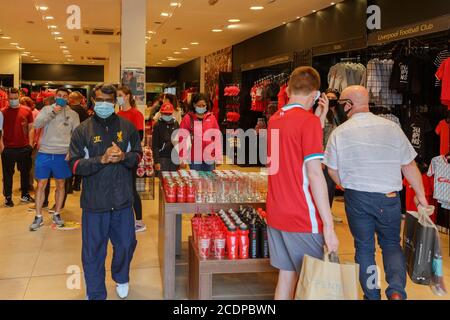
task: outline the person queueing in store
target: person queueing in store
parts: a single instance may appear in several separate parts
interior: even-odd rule
[[[159,172],[169,171],[176,171],[178,168],[177,161],[173,161],[172,157],[177,155],[173,153],[174,147],[178,142],[178,138],[173,138],[173,133],[180,128],[173,115],[175,110],[171,103],[164,103],[160,110],[161,116],[157,123],[154,125],[153,132],[152,147],[155,166],[155,170]]]
[[[4,149],[3,134],[3,125],[4,119],[3,114],[4,113],[0,112],[0,155],[2,154]]]
[[[340,97],[339,91],[332,89],[327,89],[325,92],[329,100],[329,110],[325,119],[324,134],[323,144],[325,149],[328,142],[328,140],[332,132],[340,125],[347,120],[347,118],[341,107],[337,103]],[[332,208],[335,195],[336,191],[336,185],[332,178],[329,176],[327,167],[323,166],[324,170],[324,174],[327,184],[329,200],[330,204],[330,208]],[[338,223],[342,223],[343,219],[339,217],[332,213],[334,222]]]
[[[172,94],[164,94],[163,98],[162,99],[162,103],[171,103],[174,108],[173,116],[176,121],[180,124],[182,120],[183,112],[183,111],[180,107],[180,105],[176,96]],[[153,119],[156,122],[160,119],[161,115],[160,109],[155,115]]]
[[[121,86],[117,91],[117,102],[121,110],[117,114],[121,117],[131,122],[139,132],[140,140],[143,141],[144,137],[144,117],[142,113],[138,110],[136,103],[133,97],[132,92],[127,86]],[[137,172],[137,164],[133,174],[133,186],[134,198],[133,207],[135,214],[136,219],[135,226],[136,232],[144,232],[147,228],[143,221],[142,214],[142,202],[136,186]]]
[[[215,161],[218,157],[213,150],[212,155],[204,155],[205,149],[210,147],[210,144],[217,142],[209,138],[205,138],[205,133],[211,130],[211,129],[220,130],[217,120],[212,112],[210,112],[210,106],[208,103],[209,99],[203,94],[195,94],[192,98],[190,107],[190,111],[183,119],[180,125],[180,129],[187,130],[190,134],[192,143],[191,148],[191,155],[184,156],[182,149],[180,152],[181,167],[185,167],[185,157],[191,158],[189,166],[191,170],[202,171],[211,171],[215,170]],[[201,146],[197,146],[197,141],[201,142]],[[220,147],[220,152],[222,152],[222,147]],[[205,159],[205,156],[211,159]]]
[[[339,243],[334,228],[334,224],[329,204],[326,185],[321,162],[323,158],[323,130],[321,120],[328,111],[328,97],[324,94],[320,95],[320,76],[315,69],[308,67],[300,67],[293,72],[290,78],[288,86],[289,104],[279,110],[270,118],[268,126],[268,154],[270,158],[267,205],[267,215],[270,257],[271,265],[279,270],[278,282],[275,294],[275,300],[293,300],[304,256],[308,255],[319,259],[323,258],[325,244],[329,252],[337,252]],[[318,99],[320,105],[314,114],[310,112]],[[273,140],[278,133],[279,139]]]
[[[14,203],[12,197],[14,168],[16,164],[20,173],[21,179],[21,202],[26,203],[34,203],[34,199],[29,195],[29,187],[30,181],[29,177],[31,165],[32,146],[34,141],[33,116],[31,111],[28,107],[20,105],[19,98],[19,90],[12,87],[9,91],[9,106],[2,110],[4,119],[3,128],[3,134],[4,150],[2,154],[3,184],[6,207],[14,207]]]
[[[52,217],[53,222],[58,226],[64,226],[64,222],[60,215],[63,205],[65,194],[65,182],[67,178],[71,177],[71,172],[68,163],[68,155],[71,136],[80,123],[78,114],[68,107],[69,90],[63,88],[59,88],[56,93],[56,103],[51,106],[47,106],[42,109],[36,119],[34,126],[37,129],[43,129],[35,165],[35,176],[38,181],[36,196],[36,215],[34,220],[30,227],[30,231],[35,231],[43,225],[42,207],[45,200],[45,191],[50,177],[54,178],[56,183],[55,204],[55,211]]]
[[[97,300],[104,300],[108,296],[105,284],[105,262],[107,254],[108,241],[111,240],[113,246],[112,277],[117,284],[116,291],[120,298],[127,298],[129,290],[129,278],[130,266],[137,243],[136,238],[133,208],[133,170],[142,157],[142,149],[139,134],[133,124],[115,114],[115,105],[117,97],[116,87],[109,84],[97,85],[94,91],[95,105],[94,109],[95,115],[81,124],[75,131],[72,137],[70,148],[70,165],[73,174],[81,175],[83,180],[83,187],[81,193],[82,223],[82,258],[88,299]]]
[[[75,91],[69,95],[69,104],[70,108],[78,114],[81,124],[89,118],[89,115],[86,109],[82,104],[84,99],[83,95],[79,92]],[[74,175],[69,179],[65,187],[70,189],[66,193],[71,193],[70,190],[77,191],[81,191],[81,177]]]
[[[388,286],[386,293],[387,298],[393,300],[407,299],[406,286],[406,267],[405,258],[400,243],[401,222],[402,218],[401,201],[399,193],[402,189],[402,173],[416,193],[420,206],[428,206],[421,174],[414,160],[417,154],[400,127],[392,121],[376,116],[369,111],[369,95],[367,89],[361,86],[351,86],[343,91],[339,103],[344,105],[344,111],[348,114],[349,120],[332,132],[328,143],[324,162],[328,167],[330,175],[336,183],[345,189],[345,206],[348,221],[356,249],[355,260],[360,266],[360,281],[366,300],[381,300],[381,292],[378,286],[378,277],[375,258],[375,233],[381,248]]]

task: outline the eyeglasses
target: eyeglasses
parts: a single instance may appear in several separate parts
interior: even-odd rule
[[[353,101],[350,99],[340,99],[336,102],[340,105],[346,106],[344,105],[349,104],[352,106],[354,105]]]
[[[113,103],[114,105],[115,101],[114,99],[106,99],[100,98],[96,98],[93,100],[97,103],[102,103],[104,102]]]

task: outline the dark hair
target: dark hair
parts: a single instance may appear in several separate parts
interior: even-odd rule
[[[130,88],[126,86],[118,86],[120,87],[116,90],[118,91],[122,91],[125,95],[129,95],[130,97],[130,103],[131,107],[135,108],[136,107],[136,103],[132,92]]]
[[[9,94],[19,94],[19,89],[15,88],[10,88],[9,90]]]
[[[70,92],[67,88],[63,87],[59,87],[56,91],[56,95],[58,92],[64,92],[68,94],[69,96]]]
[[[192,96],[189,110],[190,112],[194,112],[195,114],[195,105],[200,101],[205,101],[207,106],[208,112],[210,109],[210,101],[206,94],[201,93],[197,93]]]
[[[164,101],[164,99],[168,99],[169,101],[173,106],[175,110],[179,110],[179,106],[177,97],[175,95],[166,93],[168,94],[164,94],[162,98]]]
[[[102,84],[98,84],[94,89],[94,98],[96,97],[96,93],[97,91],[101,91],[104,94],[110,95],[114,95],[114,100],[116,100],[117,96],[117,91],[116,87],[112,84],[104,83],[100,83]]]
[[[325,94],[329,94],[330,93],[336,95],[336,96],[339,101],[340,96],[340,92],[338,90],[330,88],[328,88],[325,92]]]

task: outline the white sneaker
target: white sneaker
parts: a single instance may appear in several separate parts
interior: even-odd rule
[[[129,289],[129,283],[124,283],[126,284],[117,284],[116,289],[117,295],[120,297],[118,298],[124,299],[128,297]]]
[[[135,232],[137,233],[146,231],[147,228],[145,224],[141,222],[142,223],[135,223]]]

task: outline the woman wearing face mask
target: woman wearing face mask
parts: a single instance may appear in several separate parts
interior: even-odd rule
[[[121,86],[117,91],[117,102],[121,109],[117,114],[121,117],[126,119],[132,123],[138,131],[140,136],[141,142],[144,137],[144,117],[142,113],[138,110],[134,99],[131,90],[125,86]],[[136,220],[135,226],[136,232],[142,232],[146,230],[146,226],[142,220],[142,202],[139,194],[136,188],[136,182],[137,174],[136,176],[137,166],[134,171],[133,178],[134,201],[133,206],[135,212]]]
[[[338,105],[338,101],[340,97],[340,93],[336,90],[332,89],[327,89],[325,92],[329,100],[329,107],[330,107],[325,120],[324,135],[324,149],[326,148],[329,138],[332,132],[340,125],[347,120],[345,113],[342,108]],[[336,189],[336,185],[329,175],[326,166],[324,170],[324,175],[327,183],[329,199],[330,203],[330,207],[332,207]],[[335,222],[342,223],[343,219],[333,214],[333,218]]]
[[[155,165],[155,170],[160,171],[176,171],[178,167],[172,159],[172,153],[174,146],[178,141],[172,139],[172,135],[175,130],[179,129],[179,125],[174,116],[174,109],[173,105],[169,103],[164,103],[160,110],[161,116],[157,123],[154,125],[153,132],[152,146]]]
[[[210,146],[210,144],[215,143],[214,138],[205,138],[205,133],[211,133],[210,129],[220,130],[218,123],[214,115],[209,111],[208,98],[203,94],[195,94],[192,98],[190,109],[190,111],[183,119],[180,128],[189,131],[191,140],[190,170],[205,171],[211,171],[215,169],[214,159],[218,156],[214,152],[206,154],[204,154],[205,149]],[[200,141],[202,142],[201,146],[197,146],[196,141]],[[183,151],[180,152],[180,157],[183,158]],[[220,151],[222,151],[222,147],[220,147]]]

